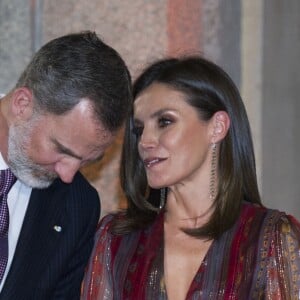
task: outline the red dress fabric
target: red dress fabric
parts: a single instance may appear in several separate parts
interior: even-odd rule
[[[294,218],[278,211],[259,207],[244,203],[239,218],[233,227],[222,235],[218,240],[214,240],[199,268],[190,286],[186,299],[237,299],[270,299],[274,300],[285,299],[300,299],[300,225]],[[163,254],[163,226],[164,220],[162,212],[148,229],[133,232],[126,235],[118,236],[110,234],[111,220],[117,216],[109,215],[103,218],[96,235],[96,242],[84,280],[82,287],[82,299],[90,300],[105,299],[117,300],[134,299],[168,300],[164,285]]]

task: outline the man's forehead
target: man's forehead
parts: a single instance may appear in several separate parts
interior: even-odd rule
[[[107,147],[109,147],[113,141],[115,134],[106,129],[101,122],[96,120],[91,115],[91,111],[84,108],[77,107],[74,111],[62,116],[56,116],[53,120],[49,120],[53,127],[50,131],[50,134],[52,141],[60,151],[78,159],[84,160],[92,158],[93,159],[97,159],[102,156]]]

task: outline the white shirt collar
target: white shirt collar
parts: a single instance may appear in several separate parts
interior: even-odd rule
[[[10,168],[8,166],[4,160],[0,151],[0,170],[4,170]]]
[[[0,170],[4,170],[8,168],[9,168],[5,161],[4,160],[0,151]],[[0,93],[0,98],[4,97],[5,95],[6,94]]]

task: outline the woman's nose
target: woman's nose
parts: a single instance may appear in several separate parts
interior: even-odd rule
[[[148,129],[144,129],[142,135],[141,135],[139,143],[141,147],[145,148],[154,147],[157,145],[157,138],[152,130]]]

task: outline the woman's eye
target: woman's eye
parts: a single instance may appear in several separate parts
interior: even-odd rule
[[[160,119],[159,117],[158,124],[159,122],[159,127],[165,127],[172,123],[172,120],[168,119],[170,118],[161,117]]]
[[[132,130],[132,132],[135,136],[136,134],[136,137],[140,137],[142,135],[143,131],[143,127],[141,126],[134,126]]]

